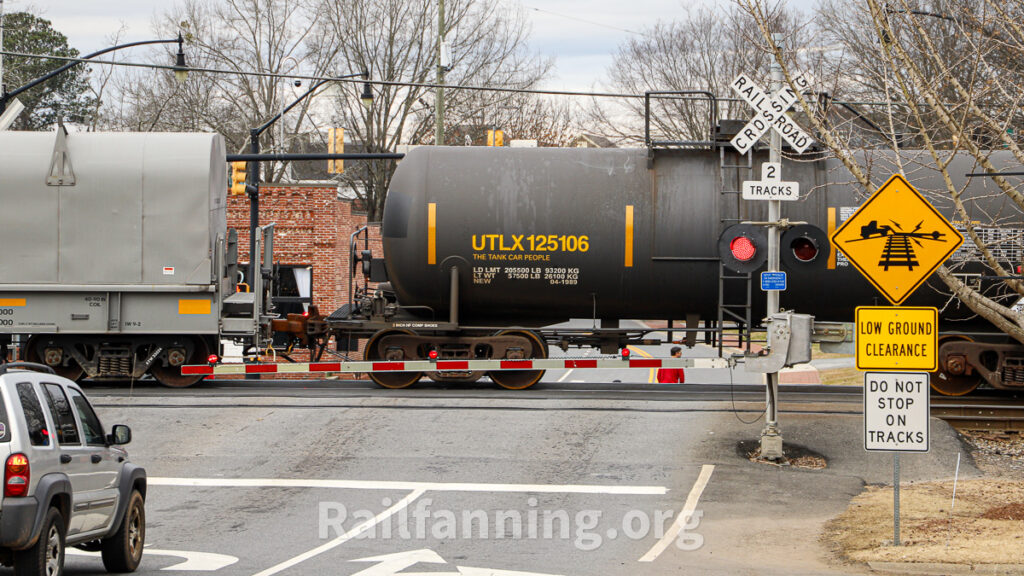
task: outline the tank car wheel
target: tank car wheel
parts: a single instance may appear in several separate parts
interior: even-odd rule
[[[488,372],[488,376],[501,387],[511,390],[520,390],[528,388],[540,380],[545,375],[545,370],[516,370],[514,371],[496,371]],[[542,359],[547,358],[547,347],[542,338],[533,332],[526,330],[503,330],[496,335],[509,335],[522,336],[530,340],[533,348],[526,354],[524,359]]]
[[[940,361],[939,369],[930,374],[930,385],[934,392],[946,396],[962,396],[970,393],[980,386],[983,379],[978,375],[961,375],[949,373]],[[940,338],[939,345],[940,351],[943,341],[960,340],[971,341],[973,340],[965,336],[949,336]]]
[[[25,357],[26,361],[47,365],[51,367],[58,376],[77,382],[84,376],[84,370],[72,357],[68,366],[64,366],[63,363],[55,365],[47,364],[37,349],[37,345],[40,341],[35,337],[31,337],[27,342],[25,348]]]
[[[370,372],[369,377],[373,382],[382,387],[390,389],[399,389],[408,387],[421,379],[423,372]],[[381,350],[379,345],[384,337],[397,334],[415,335],[412,331],[402,330],[389,330],[376,333],[367,341],[364,356],[367,361],[414,360],[414,358],[388,358],[386,350]]]
[[[182,388],[190,386],[203,379],[204,375],[181,375],[181,366],[165,366],[159,363],[153,363],[148,372],[163,386],[174,388]],[[201,364],[206,363],[209,353],[209,348],[204,338],[190,338],[193,345],[193,354],[182,364]]]

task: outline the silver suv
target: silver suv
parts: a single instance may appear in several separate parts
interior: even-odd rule
[[[73,545],[89,551],[100,551],[105,568],[111,572],[131,572],[137,568],[142,557],[145,534],[145,516],[146,474],[144,469],[130,463],[122,446],[131,440],[131,431],[126,425],[115,425],[107,435],[93,409],[79,387],[71,381],[55,375],[50,367],[20,362],[0,365],[0,458],[4,460],[3,496],[0,502],[0,563],[14,566],[15,575],[40,575],[55,576],[63,574],[65,545]]]

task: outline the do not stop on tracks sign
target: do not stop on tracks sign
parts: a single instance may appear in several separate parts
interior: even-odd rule
[[[866,451],[895,451],[928,452],[930,443],[929,429],[930,399],[929,374],[925,373],[896,373],[866,372],[864,383],[864,446]]]

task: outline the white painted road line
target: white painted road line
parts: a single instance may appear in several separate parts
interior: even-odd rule
[[[686,500],[684,507],[672,525],[666,533],[644,556],[640,558],[638,562],[653,562],[677,537],[696,509],[699,499],[709,480],[714,469],[714,465],[703,465],[700,473]]]
[[[188,487],[271,488],[313,488],[411,491],[537,493],[627,495],[663,495],[668,493],[668,488],[660,486],[577,485],[511,484],[416,482],[300,479],[192,478],[152,477],[148,479],[148,485]]]
[[[556,381],[559,382],[563,382],[573,371],[573,369],[569,369]]]
[[[390,507],[373,518],[362,523],[351,530],[324,544],[286,561],[258,573],[254,576],[272,576],[320,554],[335,548],[368,530],[385,519],[405,508],[416,499],[423,495],[425,491],[421,489],[416,489]]]
[[[215,571],[239,562],[237,557],[221,554],[202,552],[156,549],[145,547],[143,555],[152,556],[169,556],[181,558],[182,562],[162,568],[161,571]],[[73,548],[69,548],[64,551],[68,555],[100,557],[100,552],[89,552]]]

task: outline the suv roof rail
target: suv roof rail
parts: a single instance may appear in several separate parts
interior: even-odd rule
[[[24,362],[20,361],[18,362],[0,363],[0,375],[6,374],[8,370],[13,368],[47,372],[48,374],[56,375],[54,369],[43,364],[32,362]]]

